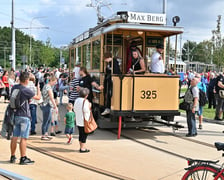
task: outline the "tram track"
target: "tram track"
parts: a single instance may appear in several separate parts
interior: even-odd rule
[[[204,142],[198,140],[185,137],[179,135],[169,132],[167,132],[157,129],[158,132],[171,136],[177,137],[181,139],[183,139],[187,141],[203,145],[208,147],[215,148],[214,145]],[[146,129],[137,129],[140,131],[148,132],[148,133],[150,132]]]
[[[121,135],[121,137],[128,139],[134,142],[144,146],[147,147],[151,148],[164,153],[180,158],[185,160],[190,157],[188,157],[174,152],[173,152],[160,147],[149,144],[145,142],[143,142],[135,138],[128,135],[127,135],[123,132]],[[198,145],[201,145],[212,148],[215,148],[214,145],[208,143],[193,139],[188,138],[175,134],[169,132],[165,132],[161,130],[157,129],[155,130],[159,132],[159,133],[167,135],[176,137],[184,140],[187,141],[194,143]],[[152,132],[147,129],[143,129],[139,128],[141,129],[136,129],[136,131],[139,131],[147,133],[151,133]],[[110,131],[114,134],[117,134],[117,131],[113,130]]]
[[[28,148],[42,154],[64,162],[74,166],[77,166],[86,170],[87,170],[103,175],[116,179],[125,180],[133,180],[132,178],[121,175],[116,173],[99,168],[92,166],[88,164],[73,160],[66,158],[57,154],[51,152],[42,148],[29,144],[27,144],[27,148]]]

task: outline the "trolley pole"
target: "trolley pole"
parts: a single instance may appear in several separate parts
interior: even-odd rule
[[[16,58],[15,60],[16,56],[16,49],[15,34],[14,19],[14,0],[12,0],[12,19],[11,23],[12,37],[12,43],[11,58],[12,62],[11,66],[15,71],[16,67]]]

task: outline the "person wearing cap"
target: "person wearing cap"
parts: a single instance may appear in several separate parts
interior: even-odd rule
[[[153,73],[157,73],[159,74],[162,73],[160,74],[164,73],[164,58],[163,60],[162,54],[164,50],[163,44],[158,44],[156,47],[156,52],[154,52],[151,58],[151,72]]]

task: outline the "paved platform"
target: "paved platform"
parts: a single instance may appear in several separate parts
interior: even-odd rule
[[[158,179],[158,170],[161,165],[161,162],[165,162],[167,155],[140,145],[139,146],[127,139],[122,138],[117,141],[117,135],[105,130],[98,130],[92,135],[88,136],[87,145],[91,151],[90,153],[84,154],[79,153],[78,135],[78,131],[75,132],[73,144],[70,145],[66,144],[67,140],[63,133],[55,137],[50,141],[41,141],[40,137],[41,137],[40,129],[41,123],[41,111],[38,110],[37,135],[31,136],[28,140],[27,156],[34,160],[36,164],[24,166],[19,165],[19,146],[16,155],[18,159],[15,164],[9,164],[10,150],[10,141],[0,138],[0,170],[11,173],[13,176],[16,172],[20,177],[20,179],[35,179],[40,180],[44,179],[48,180],[53,179],[64,180],[79,179],[83,180],[88,179],[100,179],[104,180],[109,179],[148,179],[149,175],[147,169],[153,169],[156,175],[153,176],[153,172],[149,172],[152,177],[157,177],[152,179]],[[212,145],[216,141],[222,141],[223,137],[222,131],[224,127],[219,125],[224,123],[221,121],[211,121],[214,123],[203,123],[203,130],[198,131],[198,136],[193,138]],[[185,160],[172,157],[172,161],[166,162],[168,168],[163,168],[159,170],[162,177],[167,175],[166,180],[173,179],[178,179],[184,172],[184,168],[186,164]],[[171,140],[169,136],[165,135],[165,136],[157,132],[151,132],[152,135],[149,134],[142,136],[136,130],[135,134],[141,141],[148,140],[152,144],[158,145],[158,144],[166,146],[168,141]],[[192,150],[197,158],[199,153],[209,159],[221,153],[213,152],[210,154],[206,153],[212,149],[195,152],[194,145],[192,142]],[[181,116],[175,119],[186,127],[175,132],[182,137],[187,133],[186,118]],[[61,118],[60,125],[60,130],[64,131],[63,117],[66,111],[64,105],[59,106]],[[1,126],[6,105],[1,98],[0,100],[0,128]],[[177,164],[180,171],[177,176],[175,173],[177,167],[172,167],[173,163]],[[172,133],[172,129],[165,126],[160,129]],[[97,167],[99,171],[102,171],[106,174],[98,173],[97,171],[93,171],[94,167]],[[175,145],[170,144],[173,149],[178,149]],[[187,155],[190,156],[193,154],[190,149]],[[173,172],[174,176],[167,176]],[[160,138],[165,138],[162,142]]]

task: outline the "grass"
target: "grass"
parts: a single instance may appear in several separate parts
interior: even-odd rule
[[[208,109],[208,104],[206,104],[203,109],[203,117],[209,119],[214,119],[215,115],[215,109]],[[188,88],[181,88],[181,93],[185,93],[187,89]],[[184,101],[182,100],[184,99],[180,99],[180,102]],[[186,111],[180,110],[180,112],[184,112]]]

